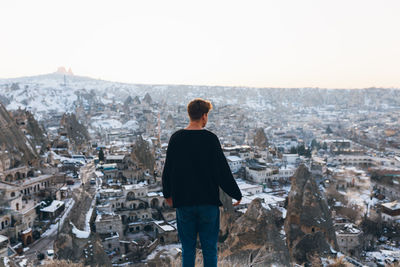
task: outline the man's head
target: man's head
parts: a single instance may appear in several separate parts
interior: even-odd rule
[[[208,118],[208,113],[211,109],[212,111],[212,106],[211,102],[200,98],[196,98],[191,101],[190,102],[187,107],[188,114],[191,121],[201,121],[202,119],[204,126],[203,124],[203,128],[207,122]]]

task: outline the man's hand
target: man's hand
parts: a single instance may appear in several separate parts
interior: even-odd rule
[[[166,198],[166,202],[171,208],[173,205],[172,197],[168,197],[170,198]]]
[[[238,206],[240,204],[241,200],[242,199],[239,200],[232,205],[234,206]]]

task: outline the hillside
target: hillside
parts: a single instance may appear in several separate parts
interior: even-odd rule
[[[11,157],[11,167],[18,167],[22,163],[33,163],[38,157],[33,144],[31,142],[21,131],[18,127],[14,119],[5,108],[1,103],[0,106],[0,146],[2,151],[6,150],[10,153]]]

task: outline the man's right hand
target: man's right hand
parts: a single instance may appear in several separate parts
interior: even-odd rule
[[[166,198],[166,203],[171,207],[173,207],[173,204],[172,197],[168,197],[170,198]]]
[[[238,206],[240,204],[241,200],[242,199],[239,200],[232,205],[234,206]]]

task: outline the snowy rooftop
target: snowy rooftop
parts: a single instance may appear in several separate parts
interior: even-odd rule
[[[121,216],[120,215],[114,214],[102,213],[104,214],[101,214],[97,215],[96,219],[95,220],[96,222],[112,220],[119,220],[117,221],[121,220]]]
[[[274,196],[270,194],[264,193],[258,193],[260,194],[256,194],[249,196],[244,196],[242,199],[241,204],[250,204],[253,199],[259,198],[263,199],[265,204],[267,205],[272,204],[270,205],[275,205],[280,202],[284,202],[285,200],[285,198]],[[234,202],[236,202],[236,200],[231,200]]]
[[[30,228],[27,229],[22,232],[22,234],[26,234],[31,232],[33,230]]]
[[[117,193],[122,192],[122,191],[118,189],[106,188],[107,189],[103,189],[99,190],[99,193]]]
[[[7,240],[8,242],[8,237],[1,235],[0,236],[0,243],[1,243]]]
[[[385,203],[381,205],[384,206],[386,208],[393,210],[400,210],[400,203],[396,202],[398,201],[392,201],[394,202]]]
[[[243,182],[238,182],[238,185],[241,190],[249,189],[253,188],[257,188],[261,187],[262,189],[262,186],[260,185],[255,185]]]
[[[153,197],[160,196],[162,197],[163,196],[162,192],[150,192],[146,195],[149,197]]]
[[[155,224],[160,227],[163,231],[167,232],[168,231],[174,231],[175,229],[174,227],[168,224],[163,221],[154,221]]]
[[[236,156],[228,156],[225,158],[229,161],[234,162],[238,162],[243,160],[239,157],[237,156]]]
[[[64,202],[63,201],[53,200],[53,201],[50,206],[46,207],[40,210],[43,212],[55,212],[56,210],[64,205]]]
[[[148,185],[146,184],[148,183],[137,183],[139,184],[128,185],[124,185],[123,187],[125,190],[129,190],[143,188]]]
[[[99,171],[95,171],[95,175],[98,177],[102,177],[105,175],[103,173]]]
[[[350,234],[357,235],[361,233],[361,229],[360,231],[354,224],[350,223],[345,223],[347,224],[337,224],[336,223],[335,228],[337,228],[336,232],[337,236],[339,234]]]
[[[106,160],[123,160],[125,156],[126,155],[107,155],[106,158]]]

